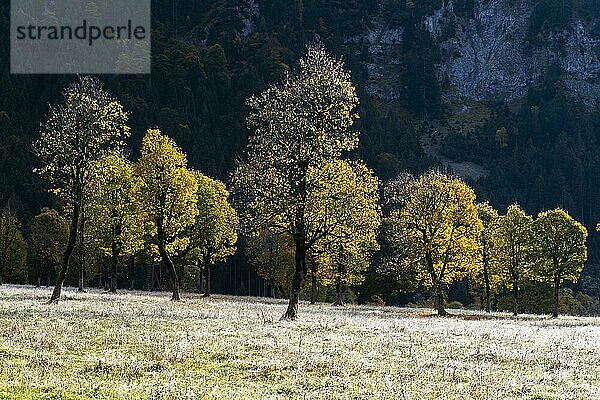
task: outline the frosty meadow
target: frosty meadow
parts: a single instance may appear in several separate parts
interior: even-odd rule
[[[50,290],[4,285],[0,290],[0,399],[198,399],[237,398],[291,399],[600,399],[600,319],[569,317],[557,319],[525,315],[514,319],[507,314],[450,310],[454,317],[441,318],[428,316],[431,310],[385,307],[357,306],[338,308],[323,304],[303,305],[302,318],[293,322],[279,319],[286,302],[272,299],[219,297],[208,299],[184,294],[180,303],[171,302],[167,293],[125,292],[115,295],[94,290],[81,294],[72,288],[66,288],[63,301],[57,306],[44,304]]]

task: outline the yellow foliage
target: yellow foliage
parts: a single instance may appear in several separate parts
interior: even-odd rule
[[[417,268],[421,280],[429,286],[452,282],[473,274],[478,270],[479,247],[478,238],[482,229],[475,205],[475,194],[471,188],[459,179],[436,172],[431,172],[419,178],[406,180],[399,194],[403,205],[399,210],[392,211],[391,218],[394,228],[392,241],[396,244],[398,253],[397,261],[401,268]]]
[[[193,224],[198,213],[196,205],[197,199],[198,184],[193,172],[187,168],[187,159],[185,155],[177,146],[173,140],[162,134],[159,130],[150,129],[143,139],[140,158],[134,166],[134,172],[135,182],[133,192],[133,198],[135,203],[144,217],[145,231],[156,245],[164,244],[168,253],[172,255],[188,246],[189,240],[184,234],[187,227]]]

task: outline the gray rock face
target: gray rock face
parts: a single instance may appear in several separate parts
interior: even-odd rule
[[[256,22],[259,16],[260,9],[258,3],[254,0],[243,0],[242,5],[237,7],[238,14],[243,26],[241,31],[241,35],[243,39],[247,39],[256,29]]]
[[[590,36],[585,27],[579,20],[573,23],[571,32],[565,32],[560,39],[565,42],[566,56],[561,57],[560,52],[553,55],[557,60],[564,74],[563,82],[573,95],[583,99],[589,106],[597,104],[600,97],[600,38],[594,38]]]
[[[366,92],[370,95],[388,99],[397,99],[401,95],[396,84],[400,79],[401,73],[401,52],[404,31],[402,27],[392,28],[383,28],[380,21],[374,21],[373,27],[366,33],[365,38],[367,44],[369,60],[366,65],[368,80],[365,86]]]
[[[444,84],[444,98],[448,100],[469,99],[474,100],[501,99],[510,101],[522,96],[552,65],[557,65],[561,70],[565,87],[575,96],[582,98],[589,105],[595,104],[600,97],[600,83],[597,78],[600,71],[600,40],[592,38],[582,21],[573,21],[567,30],[554,34],[540,43],[528,42],[529,19],[533,8],[530,0],[477,0],[472,18],[461,18],[455,14],[451,0],[446,5],[424,20],[424,24],[440,48],[443,61],[437,66],[440,82]]]
[[[456,14],[452,0],[448,0],[442,7],[423,20],[424,26],[439,47],[442,61],[436,66],[444,100],[481,100],[498,99],[510,101],[524,96],[530,86],[536,84],[552,65],[560,67],[563,84],[573,95],[582,99],[589,106],[596,104],[600,98],[600,38],[593,37],[584,22],[575,20],[562,32],[557,32],[542,40],[531,43],[529,36],[529,20],[533,9],[532,0],[476,0],[473,14],[467,18]],[[347,42],[361,43],[367,47],[368,60],[365,65],[368,78],[366,89],[369,94],[387,100],[393,100],[399,97],[402,83],[400,71],[411,66],[403,66],[399,57],[402,47],[403,27],[390,25],[388,16],[381,12],[372,17],[368,30],[360,37],[351,38]]]
[[[435,66],[444,101],[481,100],[497,99],[511,101],[524,96],[529,88],[538,82],[551,67],[556,66],[560,69],[563,86],[574,96],[580,98],[589,106],[597,104],[600,97],[600,37],[594,37],[584,22],[575,20],[563,31],[532,41],[529,32],[530,19],[533,9],[534,0],[475,0],[473,13],[467,17],[455,11],[453,0],[444,0],[442,7],[423,19],[422,24],[439,48],[442,60]],[[381,3],[379,10],[365,17],[365,23],[361,33],[349,33],[345,40],[346,51],[353,54],[361,53],[366,59],[363,66],[367,77],[363,87],[369,95],[386,100],[397,100],[402,96],[403,72],[412,67],[404,64],[402,55],[405,27],[398,24]],[[257,0],[239,0],[231,15],[232,24],[237,27],[242,40],[247,40],[256,29],[260,16]],[[356,11],[357,4],[355,0],[321,0],[321,7]]]
[[[449,83],[449,87],[445,88],[444,95],[447,99],[464,98],[479,100],[499,97],[509,100],[522,96],[526,91],[528,86],[537,80],[543,68],[541,58],[538,49],[526,56],[526,41],[530,11],[529,0],[519,0],[511,7],[503,0],[481,0],[476,2],[473,18],[464,20],[454,14],[452,1],[425,20],[426,29],[430,32],[440,47],[443,61],[438,66],[439,80]]]

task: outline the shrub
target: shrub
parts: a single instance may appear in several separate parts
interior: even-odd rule
[[[367,304],[371,306],[385,306],[385,301],[378,295],[372,295],[369,301],[367,301]]]
[[[446,307],[449,309],[464,309],[464,305],[461,302],[457,301],[453,301],[449,303],[448,303]]]

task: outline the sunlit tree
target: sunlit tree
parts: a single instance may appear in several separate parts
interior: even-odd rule
[[[542,281],[551,283],[553,287],[553,298],[554,302],[553,317],[559,317],[559,289],[564,280],[568,280],[572,282],[577,282],[587,259],[587,249],[586,245],[587,231],[585,227],[573,218],[565,211],[561,209],[557,209],[549,211],[541,212],[533,224],[533,243],[532,250],[535,269],[535,276]]]
[[[90,203],[87,208],[88,224],[92,238],[101,251],[110,258],[110,270],[111,276],[110,291],[115,294],[117,290],[118,265],[120,256],[134,254],[143,247],[142,217],[133,201],[132,197],[134,186],[133,168],[130,162],[118,154],[111,154],[97,161],[94,166],[90,183]]]
[[[196,207],[198,212],[193,225],[188,228],[189,243],[188,247],[189,255],[198,260],[203,269],[204,281],[204,297],[210,296],[210,270],[215,264],[224,260],[235,253],[237,240],[237,231],[239,223],[237,214],[229,202],[229,193],[223,183],[197,172],[195,174],[198,186]]]
[[[366,200],[355,209],[357,202],[343,206],[348,197],[338,199],[340,188],[326,176],[338,168],[343,168],[360,180],[349,164],[336,162],[345,152],[355,149],[358,144],[358,133],[352,128],[357,117],[355,110],[358,104],[358,99],[342,61],[329,55],[319,43],[308,47],[308,52],[300,62],[300,70],[290,75],[280,84],[271,86],[247,102],[251,110],[248,120],[249,127],[254,130],[248,148],[247,160],[240,163],[233,176],[233,181],[245,231],[250,234],[256,234],[267,229],[274,234],[288,234],[294,243],[295,270],[291,285],[289,305],[283,317],[293,319],[297,317],[299,297],[307,275],[307,254],[316,242],[329,236],[348,214],[359,214],[365,209],[373,210],[376,214],[377,205],[359,193],[355,193],[357,198]],[[324,201],[338,210],[344,208],[344,218],[338,218],[320,208]],[[362,186],[358,183],[355,188],[359,192]]]
[[[475,204],[475,192],[460,179],[437,172],[430,172],[418,178],[403,176],[389,185],[386,191],[387,203],[400,205],[399,209],[393,210],[390,215],[392,240],[396,245],[396,264],[400,274],[404,269],[411,270],[417,268],[421,280],[428,286],[434,287],[438,315],[445,315],[443,289],[444,285],[474,274],[478,268],[478,257],[479,249],[478,238],[482,229]]]
[[[513,315],[517,315],[519,311],[518,305],[519,295],[519,288],[525,279],[531,278],[530,264],[531,258],[532,230],[533,218],[525,213],[519,205],[515,204],[508,207],[506,215],[500,216],[497,221],[497,226],[492,235],[492,240],[494,244],[493,253],[497,263],[496,271],[502,285],[511,286],[513,295]]]
[[[186,229],[193,224],[198,213],[197,204],[198,184],[193,172],[187,168],[187,157],[177,146],[173,140],[156,129],[150,129],[146,134],[142,143],[140,159],[135,163],[133,168],[135,180],[133,194],[133,200],[144,219],[144,229],[150,240],[171,276],[172,290],[172,300],[180,300],[179,287],[179,281],[172,257],[187,247],[190,239],[186,236]]]
[[[363,245],[345,244],[331,244],[327,250],[318,253],[314,260],[317,267],[313,272],[318,283],[325,287],[333,287],[335,291],[335,296],[334,305],[339,306],[345,306],[345,294],[348,287],[360,285],[364,280],[364,273],[369,265],[371,255],[377,248],[377,242],[370,242]]]
[[[130,131],[126,124],[128,116],[119,102],[106,91],[98,79],[90,77],[83,77],[65,89],[62,102],[51,106],[47,117],[41,128],[41,136],[34,144],[34,151],[43,166],[35,170],[50,183],[52,192],[56,194],[69,211],[70,215],[69,237],[50,302],[58,302],[76,241],[81,208],[83,207],[84,193],[89,182],[91,170],[94,162],[110,152],[122,146]]]

